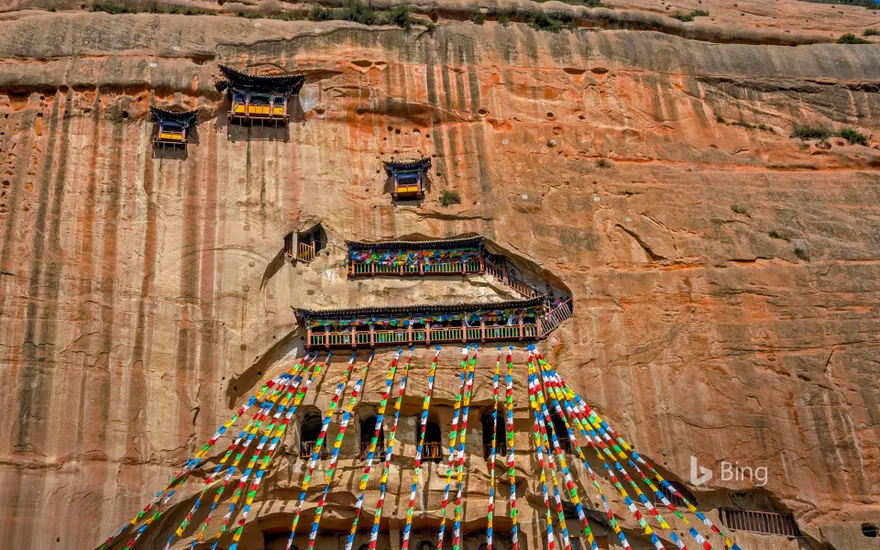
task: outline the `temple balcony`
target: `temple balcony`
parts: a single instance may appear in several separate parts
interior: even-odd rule
[[[276,124],[286,124],[290,118],[290,98],[298,94],[305,80],[304,75],[254,75],[238,71],[221,64],[220,69],[225,78],[217,83],[218,90],[227,92],[230,99],[229,121],[238,123],[253,122]]]
[[[457,343],[465,344],[472,343],[532,342],[544,338],[564,320],[571,316],[572,309],[570,300],[551,308],[544,297],[527,300],[482,304],[432,305],[326,310],[296,310],[299,325],[306,327],[306,348],[372,348],[384,346],[406,346]]]

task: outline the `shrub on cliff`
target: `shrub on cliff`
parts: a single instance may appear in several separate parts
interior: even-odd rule
[[[451,190],[442,190],[440,196],[440,202],[442,206],[449,206],[453,204],[459,204],[461,201],[460,195],[457,191]]]
[[[542,11],[536,13],[529,23],[534,29],[542,31],[559,32],[563,29],[562,21]]]
[[[864,39],[859,37],[852,33],[846,33],[839,38],[836,42],[838,44],[870,44],[870,41]]]
[[[111,14],[130,14],[137,13],[136,7],[131,5],[112,2],[99,2],[92,5],[92,12],[103,12]]]
[[[471,21],[475,24],[479,25],[483,25],[485,20],[484,15],[481,13],[476,13],[471,17]]]
[[[686,14],[678,12],[669,16],[673,18],[677,19],[683,22],[692,22],[696,17],[705,16],[709,16],[709,12],[702,10],[693,10]]]
[[[850,128],[845,128],[838,132],[839,136],[845,139],[852,144],[857,144],[867,146],[868,142],[868,138],[863,134],[857,130]]]
[[[322,7],[318,5],[314,5],[309,14],[309,20],[317,22],[324,21],[328,21],[333,19],[333,13],[328,9]]]
[[[369,7],[364,5],[358,0],[349,0],[339,13],[339,19],[358,23],[366,25],[372,25],[377,24],[377,14]]]
[[[410,29],[414,22],[411,14],[410,7],[406,4],[402,4],[394,7],[394,8],[390,13],[389,19],[391,23],[405,29]]]
[[[863,35],[864,36],[866,37],[871,36],[876,36],[880,35],[880,29],[870,28],[864,30]]]
[[[833,135],[833,132],[827,128],[819,125],[799,124],[796,123],[793,128],[791,137],[803,139],[816,139],[823,140]]]

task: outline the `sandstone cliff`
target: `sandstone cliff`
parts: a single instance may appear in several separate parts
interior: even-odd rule
[[[779,2],[777,15],[737,16],[737,3],[703,1],[719,20],[700,42],[688,33],[591,27],[557,33],[539,32],[522,23],[476,25],[453,16],[470,8],[450,4],[435,29],[210,16],[86,13],[75,2],[52,14],[22,0],[5,12],[0,42],[0,377],[2,538],[14,548],[92,548],[147,501],[294,347],[302,345],[292,308],[405,302],[457,293],[463,299],[506,291],[488,280],[450,286],[345,281],[343,240],[480,234],[572,291],[576,314],[542,346],[561,372],[630,440],[675,479],[687,480],[691,455],[713,468],[723,460],[768,467],[768,487],[714,480],[694,493],[708,511],[738,498],[766,501],[794,514],[807,539],[789,542],[746,534],[736,537],[744,548],[880,548],[859,526],[880,516],[880,188],[877,113],[880,109],[880,51],[876,45],[788,45],[754,30],[755,18],[768,17],[812,43],[878,23],[877,16],[862,8]],[[294,120],[286,130],[228,125],[225,103],[212,85],[219,62],[254,71],[279,68],[307,75]],[[182,157],[153,153],[149,104],[180,104],[200,113],[195,137]],[[392,205],[380,160],[418,154],[432,155],[431,187],[424,203]],[[287,454],[272,473],[257,517],[287,524],[300,466]],[[284,235],[320,220],[331,241],[326,253],[310,265],[292,265],[279,259]],[[855,128],[869,137],[865,146],[839,138],[809,142],[789,137],[795,122]],[[346,530],[346,493],[340,488],[338,517],[327,524]],[[485,487],[485,465],[475,460],[474,503]],[[459,191],[462,203],[444,208],[438,198],[442,189]],[[752,38],[726,39],[739,17]],[[485,405],[491,389],[484,377],[477,385],[477,401]],[[458,350],[449,349],[444,375],[452,377]],[[400,474],[393,491],[408,492],[410,479]],[[380,376],[368,383],[368,395],[379,395]],[[812,23],[798,23],[801,13],[818,14]],[[326,394],[308,402],[323,409]],[[474,504],[471,521],[485,513]]]

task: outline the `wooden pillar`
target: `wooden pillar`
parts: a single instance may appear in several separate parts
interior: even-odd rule
[[[371,269],[371,273],[374,277],[375,273],[376,262],[375,264],[375,262],[371,262],[370,265]]]
[[[420,259],[419,262],[419,272],[420,276],[424,276],[424,259]]]
[[[461,322],[462,328],[462,343],[466,343],[467,341],[467,326],[465,318],[463,318]]]
[[[408,342],[411,347],[413,344],[413,334],[412,321],[410,320],[408,324],[407,329]]]
[[[479,259],[479,271],[481,274],[485,272],[485,268],[484,259],[482,254],[480,254]]]
[[[375,346],[375,327],[372,323],[370,326],[370,346],[372,350]]]
[[[428,347],[431,343],[430,330],[431,332],[430,323],[426,321],[425,324],[426,344]]]
[[[481,327],[480,325],[481,333],[481,342],[485,344],[486,338],[486,333],[485,318],[481,318]]]
[[[329,351],[330,349],[330,325],[325,325],[325,349]]]
[[[521,313],[519,316],[519,339],[521,342],[524,338],[523,316]]]
[[[352,349],[356,349],[357,347],[356,325],[352,323],[351,330],[351,339]]]
[[[353,277],[355,276],[355,264],[354,262],[350,262],[350,276]]]
[[[312,341],[312,330],[309,326],[307,329],[306,344],[306,348],[308,351],[311,347]]]

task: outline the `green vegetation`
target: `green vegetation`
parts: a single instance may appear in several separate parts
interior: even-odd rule
[[[807,249],[800,245],[795,244],[794,248],[794,252],[796,256],[800,259],[804,261],[809,261],[810,259],[809,253]]]
[[[867,146],[868,142],[868,138],[863,134],[857,130],[850,128],[844,128],[836,134],[840,137],[847,140],[851,144],[856,144],[860,145]]]
[[[805,140],[808,139],[816,139],[823,140],[833,135],[833,132],[826,127],[818,125],[814,126],[807,124],[800,124],[796,123],[793,128],[791,137],[798,138]]]
[[[485,20],[484,15],[481,13],[476,13],[471,17],[471,21],[475,24],[479,25],[483,25]]]
[[[763,123],[755,124],[745,121],[735,121],[729,122],[725,120],[722,116],[716,114],[716,122],[720,124],[728,124],[732,125],[739,126],[750,129],[756,129],[773,132],[772,128],[767,125]]]
[[[738,204],[734,204],[730,206],[730,207],[732,211],[738,214],[749,216],[748,210],[743,206]]]
[[[880,35],[880,29],[870,28],[864,30],[863,35],[864,36],[866,37],[871,36],[876,36]]]
[[[558,32],[562,30],[563,26],[563,21],[560,19],[543,11],[539,11],[533,16],[529,22],[530,26],[536,30],[543,31]]]
[[[606,7],[610,8],[610,6],[605,6],[601,0],[557,0],[567,4],[583,6],[592,7]],[[536,0],[540,3],[546,2],[551,0]]]
[[[510,17],[506,15],[501,15],[498,20],[499,24],[505,28],[509,26],[511,21],[510,22]]]
[[[870,44],[870,41],[864,39],[859,37],[852,33],[847,33],[839,37],[836,43],[839,44]]]
[[[406,4],[396,5],[391,11],[389,18],[391,23],[405,29],[410,29],[415,22],[411,14],[410,7]]]
[[[339,19],[358,23],[366,25],[374,25],[380,23],[387,23],[386,19],[378,17],[372,8],[365,6],[358,0],[349,0],[339,13]]]
[[[445,190],[441,190],[440,198],[440,202],[442,206],[449,206],[453,204],[459,204],[461,200],[460,194],[456,191]]]
[[[148,8],[139,8],[135,5],[121,2],[99,2],[92,5],[91,11],[96,12],[102,12],[110,14],[156,13],[161,14],[196,15],[216,15],[215,11],[199,8],[191,7],[169,6],[155,6]],[[49,10],[54,12],[54,9]]]
[[[613,165],[612,164],[608,159],[604,158],[601,158],[596,161],[596,166],[600,168],[609,168]]]
[[[799,124],[795,124],[792,131],[791,137],[798,138],[803,140],[812,139],[824,140],[835,136],[843,138],[852,144],[864,145],[868,145],[868,137],[854,128],[844,128],[838,131],[834,131],[826,127],[818,125]]]
[[[880,3],[876,0],[802,0],[812,3],[832,4],[860,6],[869,9],[880,9]]]
[[[121,3],[109,2],[99,2],[92,5],[91,11],[96,12],[104,12],[110,14],[132,14],[138,11],[135,6]]]
[[[671,18],[677,19],[683,22],[692,22],[697,17],[706,16],[710,16],[709,12],[702,10],[693,10],[686,14],[679,12],[670,15]]]
[[[334,19],[332,11],[319,5],[314,5],[309,14],[309,20],[317,22],[324,21],[328,21]]]

